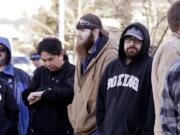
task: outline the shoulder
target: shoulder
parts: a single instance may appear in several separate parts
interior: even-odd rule
[[[117,58],[113,60],[108,63],[106,67],[106,71],[108,71],[112,69],[114,69],[120,66],[121,64],[119,58]]]
[[[119,58],[117,58],[113,60],[107,65],[109,66],[113,66],[121,64],[120,63],[120,62]]]
[[[69,61],[67,62],[69,67],[73,69],[74,67],[75,69],[75,65],[71,64]]]
[[[64,66],[64,68],[62,69],[69,70],[75,70],[75,65],[71,64],[69,61],[65,61]]]
[[[149,56],[146,58],[146,62],[150,65],[152,65],[153,59],[151,56]]]
[[[180,40],[177,36],[173,35],[171,36],[164,42],[158,47],[157,52],[155,55],[158,54],[160,54],[165,53],[163,54],[169,53],[173,51],[180,51],[180,45],[179,47],[180,41]]]
[[[107,43],[104,47],[102,51],[102,55],[101,55],[103,59],[103,55],[105,58],[106,59],[114,59],[118,57],[118,45],[117,44],[113,42],[109,39]]]
[[[18,67],[13,67],[13,72],[16,74],[21,74],[22,76],[22,74],[26,76],[29,76],[26,72],[21,69],[17,68]]]
[[[150,56],[148,56],[144,58],[140,64],[141,65],[143,65],[144,69],[149,69],[151,72],[153,60],[154,59]]]
[[[113,40],[109,38],[107,42],[105,48],[107,53],[108,52],[116,52],[117,54],[118,50],[118,44],[113,41],[111,41]]]

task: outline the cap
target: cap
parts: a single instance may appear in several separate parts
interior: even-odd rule
[[[37,60],[41,58],[39,54],[35,53],[33,53],[32,55],[31,53],[30,59],[33,60]]]
[[[101,29],[103,29],[102,24],[102,23],[99,17],[93,14],[89,13],[84,15],[80,18],[80,19],[76,26],[77,29],[91,29],[92,30],[96,28]]]
[[[128,29],[127,29],[126,33],[122,36],[124,37],[128,36],[132,36],[140,40],[143,40],[144,39],[142,31],[138,28],[136,27],[132,27]]]

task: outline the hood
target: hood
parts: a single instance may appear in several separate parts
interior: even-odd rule
[[[3,37],[0,36],[0,44],[7,48],[8,50],[8,52],[10,56],[8,63],[10,64],[11,56],[11,48],[9,40],[7,38]]]
[[[135,59],[132,61],[138,60],[145,57],[149,56],[148,52],[150,45],[150,38],[149,33],[146,27],[142,24],[137,22],[138,23],[133,23],[126,27],[124,31],[122,32],[119,43],[119,49],[118,53],[120,61],[124,63],[125,62],[123,62],[126,56],[125,57],[124,46],[124,37],[123,37],[127,30],[134,26],[139,28],[143,34],[144,39],[143,42],[142,46],[139,53]]]

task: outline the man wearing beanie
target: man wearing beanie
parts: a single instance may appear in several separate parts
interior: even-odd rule
[[[99,85],[100,79],[105,68],[108,63],[117,57],[117,48],[113,45],[115,45],[109,38],[107,32],[103,28],[101,21],[96,15],[90,13],[82,16],[79,20],[76,26],[78,31],[77,36],[77,41],[76,50],[78,57],[76,64],[75,78],[74,87],[74,97],[73,101],[68,110],[70,121],[74,129],[75,135],[99,135],[99,132],[96,128],[96,102],[97,92]]]

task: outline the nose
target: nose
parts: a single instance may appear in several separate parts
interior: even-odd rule
[[[129,43],[132,47],[133,46],[135,45],[135,40],[130,40]]]

